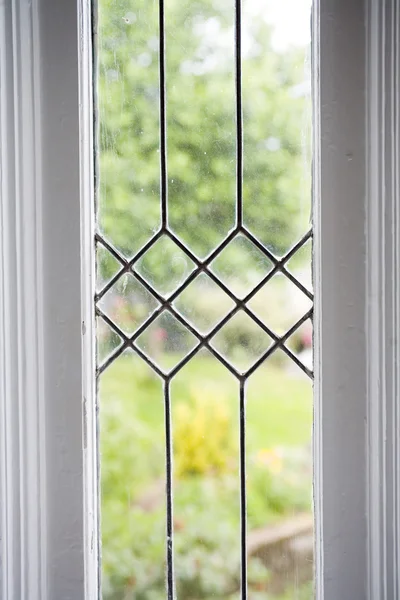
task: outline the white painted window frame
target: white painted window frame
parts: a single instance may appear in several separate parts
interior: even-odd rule
[[[90,7],[86,0],[0,0],[0,529],[0,600],[98,600],[98,576],[96,470],[96,415],[94,374],[92,284],[94,274],[92,205],[93,189]],[[315,109],[314,198],[315,249],[314,254],[316,370],[314,444],[315,451],[316,593],[317,600],[394,600],[400,597],[400,463],[399,442],[400,206],[400,93],[400,0],[316,0],[314,14],[315,65],[314,70]]]

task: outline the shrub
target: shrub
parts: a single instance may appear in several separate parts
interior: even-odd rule
[[[192,390],[190,401],[178,404],[174,412],[174,472],[176,476],[181,478],[186,476],[224,473],[228,470],[234,450],[233,429],[232,417],[226,399],[219,390],[210,388],[207,392],[200,390]]]
[[[287,512],[311,510],[311,455],[308,449],[300,448],[289,449],[276,448],[262,450],[252,457],[248,469],[248,501],[247,506],[249,526],[254,527],[260,527],[266,524],[266,515],[282,515]]]
[[[165,544],[166,540],[164,411],[161,383],[136,356],[124,358],[109,371],[100,387],[101,413],[102,557],[103,600],[165,600]],[[229,388],[223,387],[217,379],[208,387],[198,383],[195,388],[182,380],[172,395],[172,419],[174,442],[174,543],[177,596],[181,600],[235,600],[239,591],[240,555],[240,513],[237,415],[238,405],[229,394]],[[257,445],[247,450],[248,528],[263,527],[290,511],[307,509],[310,504],[310,456],[307,450],[278,448],[256,450]],[[265,588],[268,572],[256,559],[249,558],[249,598],[273,600],[266,595]],[[203,361],[199,374],[210,369],[211,362]],[[151,502],[144,501],[157,488]],[[197,381],[191,373],[189,381]]]

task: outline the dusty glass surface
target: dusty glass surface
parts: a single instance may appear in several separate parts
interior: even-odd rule
[[[204,273],[200,273],[196,278],[178,297],[174,303],[175,308],[203,335],[210,333],[217,324],[232,311],[235,306],[234,301],[222,290],[220,286]]]
[[[309,228],[311,208],[310,179],[311,172],[309,168],[311,135],[310,92],[310,67],[309,48],[296,48],[296,42],[304,21],[305,2],[284,1],[265,4],[258,0],[243,1],[243,50],[242,55],[243,87],[244,155],[244,173],[243,190],[245,223],[256,237],[277,256],[283,256]],[[264,17],[269,11],[288,21],[285,29],[293,31],[293,40],[288,39],[284,45],[278,30],[274,32]],[[278,10],[273,4],[282,6]]]
[[[169,0],[165,5],[166,58],[167,80],[168,175],[169,219],[170,226],[190,247],[197,255],[203,257],[210,253],[232,228],[235,220],[235,161],[236,157],[235,136],[234,38],[234,15],[232,0],[195,1],[191,0]]]
[[[100,145],[99,176],[98,227],[107,240],[125,256],[130,257],[149,239],[160,223],[159,202],[160,187],[159,166],[160,141],[159,126],[159,84],[158,67],[159,57],[158,34],[158,10],[155,2],[133,2],[108,0],[99,2],[98,69],[98,79],[99,141]]]
[[[312,454],[312,322],[310,140],[309,0],[134,0],[99,0],[97,107],[98,143],[96,259],[97,377],[98,381],[101,519],[101,575],[103,600],[312,600],[313,587]]]
[[[268,257],[259,250],[249,238],[240,233],[218,254],[210,266],[210,270],[238,297],[242,299],[259,283],[271,269],[273,265]]]
[[[157,292],[163,296],[168,296],[179,287],[193,270],[195,265],[185,252],[181,249],[169,238],[162,236],[136,263],[135,269]],[[168,270],[163,266],[168,263]]]

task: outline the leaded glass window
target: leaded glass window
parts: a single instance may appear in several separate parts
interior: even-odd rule
[[[99,402],[102,564],[102,595],[107,600],[127,599],[274,598],[312,598],[311,436],[312,316],[309,147],[310,99],[307,44],[300,39],[309,15],[308,3],[217,0],[153,1],[99,0],[97,108],[98,130],[97,282],[96,287],[98,397]]]

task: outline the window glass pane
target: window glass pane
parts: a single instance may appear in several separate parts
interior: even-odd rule
[[[135,0],[99,0],[97,38],[98,204],[96,218],[96,296],[101,518],[102,600],[184,600],[233,599],[308,600],[313,599],[312,434],[312,325],[310,137],[310,0]]]
[[[158,11],[155,2],[101,1],[98,6],[99,16],[98,55],[98,78],[99,142],[100,147],[99,172],[98,227],[107,240],[125,256],[130,257],[149,239],[160,223],[159,202],[160,186],[159,169],[159,93],[160,89],[158,73],[159,54],[158,33]]]
[[[169,220],[172,229],[190,246],[191,250],[200,256],[208,255],[233,227],[235,218],[235,106],[234,83],[234,13],[231,0],[216,0],[205,2],[185,0],[180,2],[165,2],[165,13],[167,85],[168,167]]]

